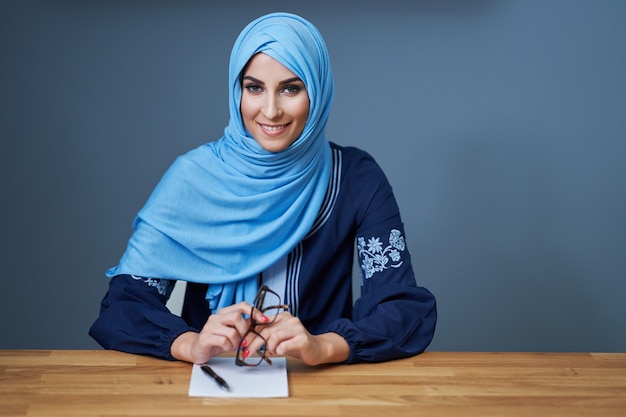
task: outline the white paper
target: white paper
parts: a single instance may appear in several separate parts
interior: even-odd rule
[[[199,365],[193,364],[188,394],[192,397],[254,398],[269,398],[288,397],[288,382],[286,361],[285,357],[272,358],[272,366],[262,362],[259,366],[251,367],[236,367],[234,358],[218,357],[210,360],[208,364],[215,373],[224,379],[230,387],[230,391],[226,391],[220,388],[214,379],[203,372]]]

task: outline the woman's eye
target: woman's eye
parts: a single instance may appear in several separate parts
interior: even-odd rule
[[[295,94],[301,91],[301,87],[296,85],[289,85],[284,88],[284,92],[288,94]]]
[[[262,91],[260,90],[262,90],[260,86],[255,84],[250,84],[243,87],[251,93],[257,93]]]

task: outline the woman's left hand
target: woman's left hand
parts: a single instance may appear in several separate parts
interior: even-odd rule
[[[270,356],[275,355],[296,357],[308,365],[317,365],[325,363],[345,362],[349,355],[349,347],[346,341],[339,335],[335,333],[328,333],[317,335],[313,335],[307,331],[299,318],[293,316],[287,311],[279,314],[274,322],[270,325],[257,326],[256,331],[260,333],[266,341],[266,350]],[[252,351],[259,348],[262,341],[259,337],[252,341],[248,347]]]

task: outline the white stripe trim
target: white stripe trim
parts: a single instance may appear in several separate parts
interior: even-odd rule
[[[342,161],[342,154],[340,149],[332,149],[332,169],[326,194],[318,215],[311,229],[305,237],[305,239],[311,236],[322,227],[329,218],[334,208],[339,192],[341,183]],[[291,305],[291,314],[297,317],[299,314],[299,282],[302,259],[303,259],[303,245],[301,241],[292,251],[288,256],[286,276],[285,303]]]
[[[332,171],[328,187],[322,206],[314,223],[305,238],[305,239],[312,235],[323,226],[323,225],[328,219],[333,210],[339,193],[341,182],[342,158],[342,152],[338,149],[332,149]]]
[[[296,318],[299,314],[299,281],[303,252],[302,243],[299,243],[289,255],[288,257],[287,266],[285,299],[285,303],[291,305],[290,311]]]

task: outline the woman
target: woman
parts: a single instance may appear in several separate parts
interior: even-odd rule
[[[232,50],[229,69],[230,119],[223,136],[176,159],[132,224],[135,229],[119,265],[107,271],[111,283],[90,334],[105,348],[201,364],[218,354],[239,349],[242,360],[264,345],[269,355],[289,355],[312,365],[336,362],[382,361],[419,354],[432,340],[436,319],[435,298],[425,289],[416,286],[398,207],[390,186],[379,166],[367,153],[355,148],[339,146],[327,140],[325,131],[333,95],[333,78],[325,42],[315,27],[301,17],[283,12],[257,18],[241,32]],[[250,306],[260,285],[268,285],[290,308],[271,318]],[[188,281],[182,317],[171,314],[165,305],[176,280]],[[351,286],[352,263],[355,239],[362,274],[361,297],[353,304]]]

